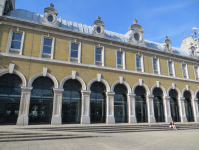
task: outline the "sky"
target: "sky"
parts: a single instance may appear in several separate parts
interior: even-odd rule
[[[44,14],[44,8],[49,7],[50,3],[53,3],[55,7],[54,7],[58,12],[58,18],[62,17],[61,18],[65,20],[85,24],[93,27],[93,22],[97,20],[97,16],[100,16],[102,21],[105,23],[105,30],[107,30],[122,34],[126,34],[128,32],[128,28],[132,25],[135,18],[138,20],[138,24],[142,26],[145,30],[143,34],[145,39],[153,42],[162,43],[166,34],[172,42],[172,46],[180,48],[182,40],[186,37],[190,36],[194,32],[193,27],[199,28],[199,0],[134,0],[16,0],[15,9],[23,9],[40,14]],[[185,32],[185,37],[183,33],[183,32]]]

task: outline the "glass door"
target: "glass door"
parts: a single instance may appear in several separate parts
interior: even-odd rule
[[[163,101],[161,97],[154,97],[153,101],[154,99],[154,110],[156,122],[165,122],[164,112]]]
[[[178,102],[176,98],[172,98],[171,96],[170,101],[171,116],[173,121],[176,122],[180,122],[179,110],[178,103]]]
[[[148,122],[148,118],[147,109],[146,100],[145,96],[135,96],[135,110],[136,114],[137,122]]]
[[[194,120],[192,109],[191,103],[190,99],[186,98],[185,99],[185,109],[188,122],[193,122]]]

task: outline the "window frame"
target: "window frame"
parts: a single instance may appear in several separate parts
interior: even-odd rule
[[[168,68],[168,72],[169,76],[177,77],[176,76],[175,69],[175,65],[174,61],[170,60],[168,60],[167,63]],[[169,70],[170,70],[169,67],[169,61],[171,63],[172,67],[173,74],[171,74]]]
[[[43,58],[48,58],[53,59],[54,57],[54,51],[55,41],[55,37],[50,36],[46,35],[42,35],[41,48],[40,53],[40,57]],[[52,39],[51,54],[43,53],[44,40],[45,38],[48,39]]]
[[[125,69],[126,69],[126,60],[124,59],[126,59],[125,55],[125,51],[120,50],[116,49],[116,68]],[[121,59],[122,65],[118,64],[118,60],[117,62],[118,56],[118,52],[121,52],[122,54],[122,61]]]
[[[189,64],[187,64],[183,62],[181,63],[182,73],[182,77],[188,79],[189,79],[188,65]],[[184,74],[183,69],[184,64],[185,66],[186,77]]]
[[[199,80],[199,66],[195,65],[194,64],[194,68],[195,80]],[[197,73],[196,70],[195,69],[197,66]],[[196,72],[197,74],[197,75],[196,77]]]
[[[12,29],[10,30],[8,44],[6,53],[10,53],[22,55],[23,51],[24,42],[25,36],[25,31],[18,30],[20,29],[18,27],[17,30]],[[13,35],[13,33],[18,33],[22,34],[21,41],[20,49],[17,49],[11,48],[12,39]]]
[[[76,62],[81,63],[81,42],[77,42],[77,40],[71,40],[69,46],[70,46],[69,49],[69,61],[72,62]],[[71,52],[72,48],[71,50],[72,42],[74,44],[78,44],[78,57],[77,58],[71,57]]]
[[[154,74],[158,74],[161,75],[160,64],[160,59],[155,57],[152,57],[152,61],[153,71]],[[156,59],[157,69],[158,70],[154,70],[154,65],[153,60]]]
[[[99,45],[95,45],[94,48],[94,65],[105,66],[105,58],[104,60],[105,54],[105,49],[103,45],[102,47],[99,43]],[[101,50],[101,61],[96,61],[96,48],[100,48]]]
[[[138,53],[139,54],[135,54],[135,63],[136,71],[139,71],[144,72],[144,60],[143,55],[142,55]],[[137,67],[137,63],[136,56],[140,56],[141,66],[141,68],[139,68]]]

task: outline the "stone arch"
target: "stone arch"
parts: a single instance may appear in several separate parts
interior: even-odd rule
[[[164,95],[162,96],[167,96],[167,93],[164,87],[160,85],[161,86],[157,87],[157,85],[154,85],[151,89],[151,95],[153,95],[153,91],[156,87],[159,88],[162,90]]]
[[[183,96],[185,91],[189,91],[191,93],[191,97],[192,99],[196,97],[195,96],[194,92],[190,89],[184,88],[182,92],[182,98]]]
[[[36,78],[41,77],[43,77],[43,72],[36,74],[29,80],[28,86],[31,87],[32,87],[32,84]],[[57,80],[52,74],[48,73],[47,72],[46,77],[49,77],[51,80],[52,78],[52,80],[54,83],[54,88],[59,88],[59,85]]]
[[[179,89],[175,87],[176,88],[173,88],[172,86],[168,88],[167,92],[167,96],[169,96],[169,93],[171,89],[174,89],[177,91],[178,95],[178,97],[181,97],[182,95]]]
[[[15,74],[19,76],[21,78],[22,82],[22,86],[26,86],[27,84],[25,76],[19,71],[18,71],[14,69],[13,72],[14,73],[10,73],[9,70],[10,69],[7,69],[0,71],[0,76],[1,76],[8,73],[13,74]]]
[[[126,82],[124,81],[122,84],[124,84],[126,87],[128,91],[128,93],[131,93],[132,91],[130,85]],[[111,92],[114,92],[114,89],[117,84],[120,84],[120,83],[119,79],[118,81],[114,82],[111,89]]]
[[[100,82],[104,83],[106,87],[107,92],[110,92],[110,86],[106,80],[102,79],[100,80],[102,81],[98,81],[98,78],[94,78],[96,79],[91,80],[88,85],[88,88],[87,88],[89,91],[92,84],[93,83],[97,81]]]
[[[141,83],[136,83],[138,84],[135,84],[132,90],[132,93],[135,94],[135,89],[137,86],[143,86],[145,88],[147,95],[150,95],[150,91],[147,85],[143,83],[142,84],[142,85],[139,84]]]
[[[77,76],[74,78],[80,82],[82,86],[82,90],[86,90],[86,84],[83,79]],[[62,80],[60,84],[60,88],[63,89],[63,87],[66,81],[70,79],[73,79],[72,76],[68,76],[66,77]]]

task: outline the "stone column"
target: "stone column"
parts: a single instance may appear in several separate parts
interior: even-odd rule
[[[172,120],[171,112],[170,103],[170,97],[166,96],[164,98],[164,110],[165,118],[165,122],[171,122]]]
[[[129,93],[127,95],[128,109],[128,122],[131,123],[137,123],[137,121],[135,113],[135,94]]]
[[[192,107],[193,105],[194,116],[194,120],[195,122],[199,122],[199,114],[198,110],[199,112],[198,107],[198,100],[199,99],[195,98],[193,100]]]
[[[180,97],[179,100],[180,101],[179,106],[181,108],[179,108],[181,120],[181,122],[187,122],[187,119],[185,109],[185,103],[184,102],[185,98],[184,97]]]
[[[82,90],[81,93],[82,91],[82,101],[81,105],[82,103],[81,108],[81,124],[90,124],[90,95],[91,91]]]
[[[114,94],[116,93],[112,92],[107,92],[106,95],[106,124],[114,124],[115,123],[114,110]]]
[[[151,95],[147,95],[146,99],[147,97],[146,101],[147,99],[147,103],[148,117],[148,123],[155,123],[156,121],[154,115],[154,110],[153,97],[155,96]]]
[[[58,125],[62,124],[61,111],[62,113],[62,94],[64,90],[65,89],[59,89],[55,88],[53,89],[54,91],[54,95],[53,106],[53,110],[51,122],[52,125]]]
[[[29,121],[29,111],[30,99],[32,87],[26,87],[22,86],[21,89],[21,94],[20,105],[18,117],[17,121],[17,125],[28,125]]]

